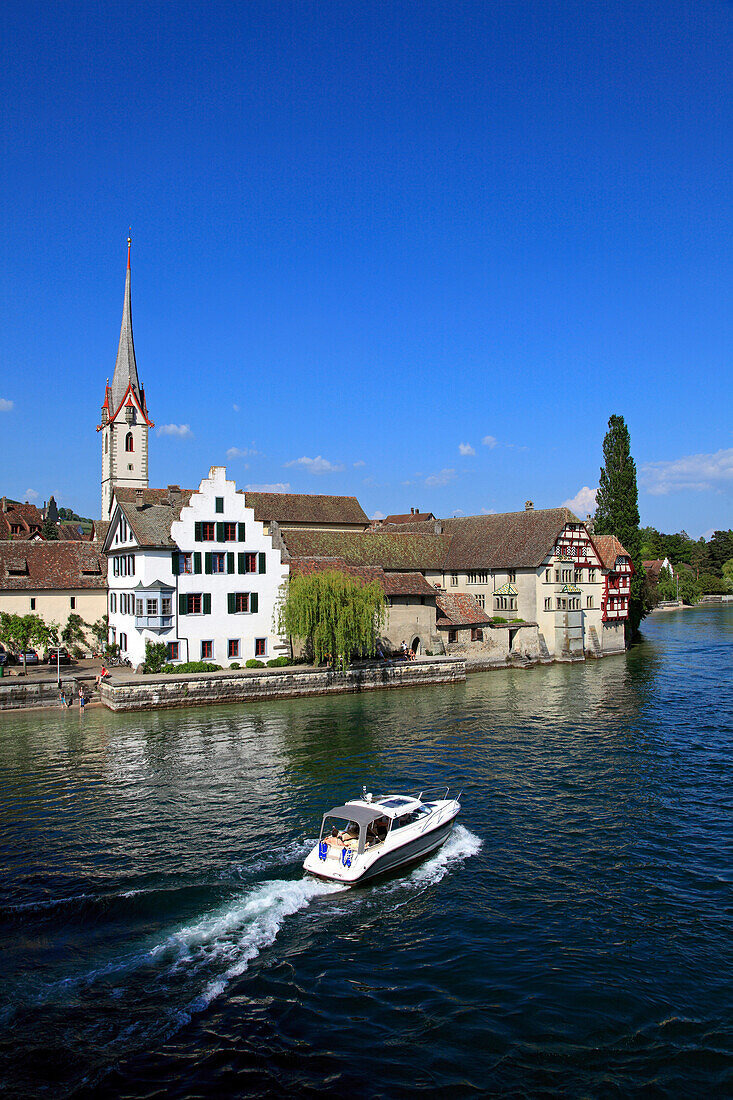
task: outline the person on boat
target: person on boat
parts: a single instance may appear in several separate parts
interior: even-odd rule
[[[330,846],[334,846],[343,847],[343,841],[336,826],[334,825],[331,830],[331,834],[325,838],[325,843]]]
[[[345,847],[347,845],[352,846],[358,840],[359,832],[359,827],[357,823],[353,822],[349,822],[348,826],[341,834],[341,839]]]

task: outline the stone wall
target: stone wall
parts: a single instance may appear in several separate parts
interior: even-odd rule
[[[59,690],[55,680],[28,680],[24,678],[3,676],[0,680],[0,710],[21,709],[35,707],[61,706],[59,698]],[[78,681],[74,678],[62,676],[62,689],[76,700],[78,691]]]
[[[436,658],[414,662],[349,669],[346,673],[298,666],[282,669],[227,671],[204,674],[141,676],[122,682],[106,682],[100,688],[101,702],[111,710],[126,711],[175,707],[338,693],[355,693],[370,690],[458,682],[466,679],[465,661],[458,659]]]

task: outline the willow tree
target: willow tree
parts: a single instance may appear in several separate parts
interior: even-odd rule
[[[327,570],[308,574],[294,574],[286,583],[278,612],[278,630],[280,634],[297,637],[311,650],[316,664],[326,659],[349,661],[353,653],[375,654],[377,634],[384,622],[386,613],[384,591],[377,581],[366,583],[337,570]]]
[[[641,553],[641,539],[636,466],[630,451],[630,436],[623,417],[613,414],[608,421],[608,430],[603,441],[604,465],[601,469],[594,522],[594,532],[598,534],[611,534],[617,537],[628,553],[633,563],[635,572],[632,578],[627,627],[629,639],[635,635],[642,619],[649,609],[644,599],[644,575]]]

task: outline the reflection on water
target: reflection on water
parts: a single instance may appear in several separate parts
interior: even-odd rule
[[[318,1092],[392,1096],[421,1092],[593,1095],[645,1087],[663,1094],[733,1091],[731,1072],[731,753],[733,611],[699,609],[646,621],[644,642],[628,654],[596,662],[474,675],[463,684],[329,698],[129,715],[93,710],[2,715],[0,724],[0,920],[4,983],[0,996],[0,1088],[12,1096],[69,1095],[101,1090],[116,1096],[233,1096]],[[409,873],[351,891],[304,879],[300,865],[326,808],[358,793],[365,782],[376,792],[449,784],[464,791],[462,822],[444,848]]]

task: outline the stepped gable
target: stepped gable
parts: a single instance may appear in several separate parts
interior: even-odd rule
[[[439,627],[461,627],[487,624],[492,620],[471,594],[461,593],[455,593],[449,594],[444,591],[436,592],[436,603],[439,614],[435,624]]]
[[[18,542],[14,540],[10,542],[0,542],[0,588],[5,590],[14,589],[105,589],[107,584],[107,568],[105,555],[92,543],[81,541],[50,541]]]
[[[289,524],[298,524],[309,526],[325,524],[332,525],[353,525],[365,528],[369,525],[369,520],[360,505],[356,497],[350,496],[260,492],[244,490],[245,504],[254,509],[255,519],[260,522],[276,522],[280,525]]]
[[[528,510],[518,512],[480,516],[460,517],[442,520],[444,531],[452,537],[446,563],[447,570],[536,568],[541,565],[567,523],[577,524],[581,522],[569,509],[564,508]]]
[[[0,500],[0,540],[6,540],[11,538],[28,539],[41,532],[43,521],[43,515],[36,505],[26,502],[19,502],[3,496]]]
[[[133,487],[115,487],[114,498],[119,503],[120,508],[140,547],[173,549],[176,545],[170,536],[171,524],[180,518],[182,508],[187,505],[194,490],[146,489],[137,489]]]
[[[451,539],[445,535],[411,534],[401,534],[379,530],[355,531],[327,531],[308,529],[281,530],[280,535],[291,558],[304,558],[342,557],[348,565],[379,566],[387,572],[413,572],[427,569],[442,570]]]
[[[629,555],[617,537],[613,535],[592,535],[592,541],[600,558],[604,569],[613,570],[616,566],[617,559],[622,556],[629,557]],[[663,562],[659,560],[659,567],[661,568]]]

